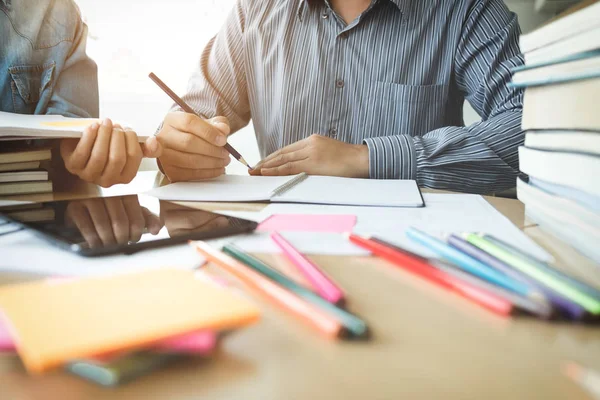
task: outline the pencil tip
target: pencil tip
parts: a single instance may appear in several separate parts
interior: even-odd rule
[[[239,160],[239,162],[246,166],[247,168],[251,170],[253,169],[246,161],[243,157],[240,157]]]

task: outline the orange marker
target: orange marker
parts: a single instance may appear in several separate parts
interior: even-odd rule
[[[332,338],[340,337],[343,333],[343,327],[339,322],[322,311],[299,297],[256,272],[229,256],[201,241],[192,242],[196,250],[210,261],[216,264],[241,280],[249,286],[260,292],[274,302],[298,317],[326,336]]]

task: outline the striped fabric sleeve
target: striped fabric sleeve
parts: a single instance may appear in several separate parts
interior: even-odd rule
[[[507,9],[502,0],[475,1],[465,20],[454,64],[456,84],[483,120],[468,127],[445,127],[427,133],[420,137],[400,135],[365,139],[370,155],[370,177],[380,179],[416,179],[421,186],[438,189],[449,189],[475,193],[492,193],[514,187],[518,173],[518,146],[523,143],[524,135],[520,127],[522,114],[522,91],[508,87],[511,77],[510,69],[523,63],[518,44],[520,30],[516,16]]]
[[[245,14],[243,0],[238,0],[219,33],[211,39],[203,51],[198,68],[196,68],[189,81],[188,90],[183,99],[200,115],[207,119],[219,116],[228,117],[232,134],[248,124],[250,120],[250,106],[248,96],[244,57],[244,42],[243,37],[245,26]],[[172,110],[181,111],[176,105]]]

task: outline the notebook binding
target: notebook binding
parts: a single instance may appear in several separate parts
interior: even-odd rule
[[[272,192],[272,196],[279,196],[283,194],[295,186],[303,181],[309,177],[306,173],[301,173],[291,180],[282,185],[277,188]]]

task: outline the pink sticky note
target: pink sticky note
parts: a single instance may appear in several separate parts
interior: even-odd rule
[[[15,352],[14,342],[13,344],[12,334],[10,333],[8,324],[2,314],[0,312],[0,352]]]
[[[340,233],[351,232],[356,223],[356,216],[352,215],[315,215],[293,214],[278,214],[270,217],[261,223],[256,230],[260,231],[317,232]]]

